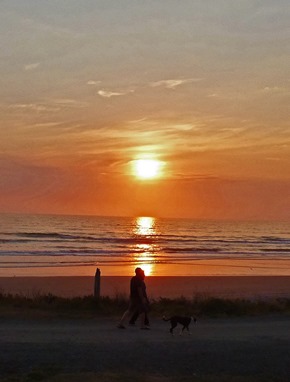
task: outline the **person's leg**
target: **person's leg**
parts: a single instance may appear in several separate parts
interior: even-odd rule
[[[144,311],[140,313],[140,321],[141,329],[147,328],[145,324],[145,313]]]
[[[135,325],[135,323],[138,318],[139,314],[138,310],[136,310],[129,321],[130,326],[131,325]]]
[[[134,312],[138,311],[138,306],[135,301],[130,301],[128,309],[125,311],[119,323],[118,328],[125,328],[124,323],[125,325],[125,322],[128,318],[130,315],[131,317]]]
[[[121,329],[125,328],[124,324],[126,320],[130,313],[131,313],[130,308],[126,310],[121,318],[121,319],[118,325],[118,328],[123,328]]]
[[[150,325],[148,315],[146,311],[145,316],[144,322],[146,326],[149,326]]]
[[[146,322],[150,322],[148,321],[147,310],[146,306],[142,306],[142,308],[140,312],[140,319],[141,329],[149,329],[149,328]]]

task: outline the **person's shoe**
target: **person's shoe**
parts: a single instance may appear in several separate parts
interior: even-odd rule
[[[126,327],[124,325],[120,324],[119,325],[118,323],[117,328],[122,329],[126,329]]]
[[[139,328],[142,330],[150,330],[150,327],[146,326]]]
[[[135,323],[133,322],[129,322],[130,327],[131,326],[135,326]]]

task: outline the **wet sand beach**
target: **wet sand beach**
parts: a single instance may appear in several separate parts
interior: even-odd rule
[[[226,298],[265,298],[290,297],[290,276],[200,276],[192,277],[152,276],[146,278],[147,289],[150,297],[153,298],[165,297],[172,298],[183,296],[189,298],[197,295],[206,296],[214,296]],[[71,276],[63,277],[0,277],[0,292],[7,293],[27,295],[31,296],[39,294],[51,294],[66,297],[83,296],[93,294],[94,288],[94,277],[84,276]],[[128,295],[130,276],[101,276],[101,295],[113,297],[117,295]]]

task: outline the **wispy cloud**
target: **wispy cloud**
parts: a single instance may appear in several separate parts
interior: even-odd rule
[[[274,94],[272,93],[279,94],[290,94],[290,90],[284,87],[275,86],[269,87],[271,86],[267,86],[262,89],[263,94],[264,93],[269,94]]]
[[[31,63],[24,66],[24,70],[27,71],[32,71],[36,69],[40,66],[40,62],[35,62],[37,63]]]
[[[121,96],[126,95],[130,93],[133,93],[134,91],[135,90],[131,90],[124,92],[115,92],[103,90],[99,90],[98,92],[98,96],[99,95],[102,97],[106,98],[110,98],[116,96]]]
[[[27,127],[32,128],[48,128],[61,126],[63,124],[60,122],[45,122],[41,123],[35,123],[34,125],[30,125]]]
[[[20,103],[10,104],[6,106],[8,109],[12,109],[25,112],[25,111],[30,112],[32,111],[37,112],[54,112],[59,111],[65,108],[75,109],[80,108],[84,108],[88,105],[86,104],[88,103],[77,100],[71,99],[55,99],[51,100],[46,101],[48,102],[36,103]]]
[[[150,132],[156,134],[165,134],[179,132],[182,134],[182,132],[186,133],[192,131],[199,131],[204,125],[199,120],[185,121],[172,121],[167,119],[151,120],[153,119],[141,118],[143,119],[128,121],[127,127],[132,133],[131,128],[138,133],[144,132],[148,134]]]
[[[164,87],[168,89],[175,89],[176,87],[190,83],[202,81],[204,79],[202,78],[190,78],[188,79],[174,79],[162,80],[154,82],[151,82],[149,85],[152,87]]]
[[[32,111],[40,112],[49,111],[56,111],[56,109],[43,104],[40,104],[31,103],[27,104],[13,104],[8,106],[9,109],[23,110],[24,112],[25,110]]]
[[[78,108],[82,108],[87,106],[87,103],[85,102],[73,99],[69,99],[66,98],[62,99],[54,99],[53,102],[54,104],[65,107]]]
[[[87,83],[87,85],[93,86],[98,85],[102,82],[100,81],[92,80],[88,80]]]

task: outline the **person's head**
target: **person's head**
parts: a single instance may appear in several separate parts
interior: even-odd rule
[[[141,277],[144,281],[145,278],[145,274],[144,270],[142,270]]]
[[[135,270],[136,277],[137,276],[141,278],[145,276],[142,275],[144,275],[144,271],[141,269],[143,268],[137,267]]]

